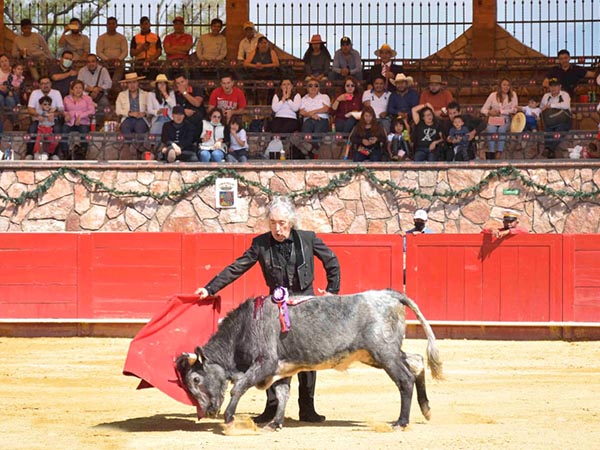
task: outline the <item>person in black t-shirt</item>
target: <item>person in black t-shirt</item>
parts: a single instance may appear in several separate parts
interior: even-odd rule
[[[575,89],[578,83],[586,78],[590,78],[595,76],[594,72],[584,67],[573,64],[570,63],[570,54],[568,50],[563,49],[558,52],[558,65],[550,69],[546,75],[543,84],[545,88],[549,88],[549,80],[555,78],[559,81],[563,89],[574,99]]]

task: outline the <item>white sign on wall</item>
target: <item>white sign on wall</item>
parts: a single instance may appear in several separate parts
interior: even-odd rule
[[[233,178],[218,178],[216,181],[215,191],[216,197],[216,208],[234,208],[237,206],[238,188],[237,180]]]

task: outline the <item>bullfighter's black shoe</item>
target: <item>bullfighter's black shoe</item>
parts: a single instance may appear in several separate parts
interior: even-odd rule
[[[301,412],[299,416],[299,420],[303,422],[318,423],[322,422],[326,420],[326,416],[322,415],[320,415],[313,410],[314,411],[306,412]]]
[[[276,407],[267,407],[260,415],[253,418],[253,421],[258,424],[262,423],[266,423],[270,422],[274,419],[276,411]]]

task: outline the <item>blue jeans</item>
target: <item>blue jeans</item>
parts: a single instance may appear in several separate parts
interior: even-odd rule
[[[220,162],[224,160],[225,155],[222,150],[200,150],[198,153],[198,157],[201,162]]]
[[[496,141],[492,140],[491,137],[488,137],[488,152],[503,152],[506,136],[503,134],[507,132],[510,122],[506,119],[504,125],[500,126],[488,125],[486,129],[487,133],[494,133],[499,134],[499,139]]]

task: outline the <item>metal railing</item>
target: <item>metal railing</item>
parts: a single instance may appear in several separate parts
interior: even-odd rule
[[[271,2],[252,0],[250,4],[250,19],[254,21],[260,32],[285,51],[301,58],[308,46],[307,42],[313,34],[320,34],[327,41],[331,54],[337,48],[341,37],[350,36],[364,59],[372,59],[374,51],[386,42],[396,49],[400,59],[422,59],[440,50],[466,31],[473,21],[472,0],[452,1],[397,1],[373,2],[337,1],[315,2],[306,0]],[[52,49],[57,50],[59,37],[65,24],[73,17],[80,17],[85,25],[84,33],[90,37],[93,51],[98,36],[105,32],[105,19],[110,16],[118,17],[121,32],[130,39],[139,29],[139,18],[149,16],[153,31],[163,36],[172,31],[172,17],[182,14],[186,21],[186,30],[196,38],[209,30],[210,19],[217,17],[225,19],[225,3],[217,1],[195,4],[191,1],[136,3],[130,0],[119,2],[107,0],[94,0],[90,3],[74,3],[52,4],[7,0],[5,4],[4,22],[17,33],[20,19],[28,16],[34,23],[34,28],[45,36]],[[531,0],[527,1],[499,0],[497,10],[498,23],[522,43],[544,54],[554,56],[560,48],[568,48],[573,55],[591,56],[600,54],[600,0]]]

